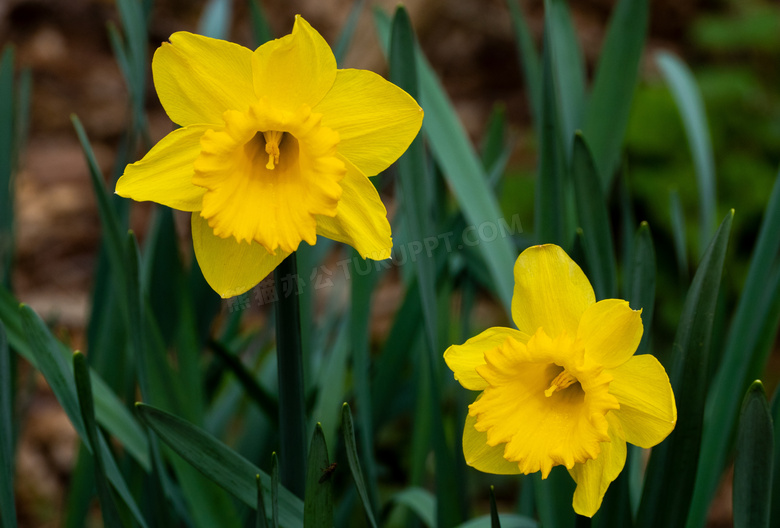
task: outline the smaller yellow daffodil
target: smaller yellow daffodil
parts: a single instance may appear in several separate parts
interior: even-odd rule
[[[467,463],[480,471],[497,474],[528,474],[540,471],[545,479],[556,464],[565,466],[577,485],[572,501],[575,512],[590,517],[598,511],[608,486],[622,471],[626,457],[626,441],[647,449],[659,443],[672,431],[678,419],[673,392],[664,367],[651,355],[634,355],[643,334],[641,311],[632,310],[625,300],[609,299],[596,302],[594,292],[584,273],[559,246],[533,246],[522,253],[516,261],[512,314],[518,330],[494,327],[460,345],[452,345],[444,354],[445,361],[463,387],[482,392],[470,406],[463,434],[463,451]]]
[[[128,165],[115,190],[119,195],[141,201],[149,200],[190,213],[195,254],[208,284],[224,298],[240,294],[257,284],[304,241],[313,245],[319,235],[352,245],[363,258],[389,259],[392,241],[386,210],[369,178],[385,169],[404,152],[420,129],[424,112],[409,94],[370,71],[337,68],[333,53],[322,37],[299,15],[291,34],[263,45],[254,51],[236,44],[183,32],[176,33],[156,51],[152,64],[154,82],[161,103],[171,120],[182,127],[168,134],[138,162]]]

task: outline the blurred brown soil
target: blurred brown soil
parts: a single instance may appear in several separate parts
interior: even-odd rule
[[[84,329],[88,315],[96,251],[100,240],[99,220],[84,158],[68,116],[75,113],[83,122],[105,175],[111,174],[118,141],[128,119],[127,90],[108,41],[106,27],[108,20],[119,26],[116,8],[110,0],[0,0],[0,45],[13,44],[19,66],[32,70],[33,86],[30,135],[16,182],[16,230],[17,249],[13,284],[15,295],[57,326],[75,348],[84,348]],[[406,4],[423,47],[452,98],[468,132],[475,139],[480,136],[494,104],[505,104],[511,124],[523,144],[529,127],[529,115],[506,4],[501,0],[408,0]],[[32,383],[17,455],[17,487],[20,527],[60,526],[70,469],[74,463],[75,433],[41,378],[21,365],[22,378]],[[275,35],[289,33],[295,13],[301,13],[333,44],[349,12],[352,0],[269,0],[264,2]],[[706,1],[653,1],[650,44],[683,49],[686,26]],[[175,30],[195,30],[204,1],[157,0],[150,30],[150,53]],[[597,57],[614,0],[572,2],[575,22],[590,68]],[[344,66],[369,69],[383,73],[387,69],[377,44],[369,9],[365,10]],[[383,332],[400,301],[399,289],[391,282],[376,295],[376,331]],[[148,89],[148,110],[154,142],[171,130],[171,124],[160,107],[150,81]],[[245,2],[237,2],[232,39],[247,46],[251,41]],[[521,1],[538,44],[542,31],[542,0]],[[533,156],[521,147],[516,155],[519,162],[533,168]],[[135,229],[143,237],[144,207],[140,207]],[[395,0],[369,2],[390,11],[396,4]],[[489,319],[497,316],[488,305],[480,310]]]

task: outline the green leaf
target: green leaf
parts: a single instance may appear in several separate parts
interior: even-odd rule
[[[498,512],[496,503],[494,486],[490,486],[489,489],[490,513],[491,521],[491,528],[501,528],[501,524]]]
[[[431,67],[418,47],[416,48],[417,70],[420,86],[420,105],[426,111],[422,129],[429,141],[431,150],[458,202],[468,223],[473,226],[478,226],[485,222],[495,222],[504,219],[496,198],[490,188],[479,159],[453,107]],[[511,311],[511,296],[513,289],[513,275],[512,268],[517,254],[508,237],[497,237],[493,242],[480,242],[478,248],[484,259],[492,280],[495,294],[500,298],[507,312]],[[383,49],[388,50],[390,38],[390,21],[384,13],[375,10],[375,21]]]
[[[365,5],[365,0],[355,0],[348,16],[346,23],[342,27],[337,42],[333,48],[333,52],[338,65],[341,66],[345,58],[355,32],[361,14]]]
[[[78,117],[74,114],[70,117],[85,155],[94,192],[96,197],[101,225],[109,259],[119,287],[118,292],[124,292],[126,267],[125,262],[124,239],[116,213],[111,204],[105,186],[105,181],[86,133]]]
[[[147,52],[148,39],[146,22],[148,13],[144,13],[144,6],[140,0],[116,0],[121,22],[125,32],[126,44],[119,42],[127,69],[125,76],[133,108],[133,127],[136,133],[140,132],[145,127],[146,121],[144,110],[146,79],[146,72],[148,67]]]
[[[727,335],[722,360],[712,383],[707,403],[706,416],[697,481],[689,524],[697,527],[704,524],[710,501],[718,485],[733,438],[733,432],[741,399],[737,395],[746,390],[751,380],[758,378],[763,371],[777,328],[780,311],[780,276],[775,265],[780,247],[780,232],[777,228],[780,223],[780,174],[776,180],[763,219],[743,290]]]
[[[15,97],[14,74],[14,50],[12,46],[6,46],[0,59],[0,284],[10,288],[11,280],[11,268],[13,264],[14,241],[13,230],[14,206],[14,184],[13,179],[14,165],[14,101]]]
[[[217,341],[209,341],[209,348],[213,351],[215,355],[237,379],[246,395],[254,400],[263,412],[266,418],[276,427],[278,427],[278,399],[261,385],[250,370],[246,368],[239,358],[235,354],[231,352],[221,343]]]
[[[547,527],[566,528],[574,526],[575,516],[572,506],[572,499],[575,488],[575,483],[566,470],[562,466],[553,468],[547,479],[542,480],[540,472],[530,476],[533,480],[535,498],[541,527]]]
[[[265,505],[263,495],[263,488],[261,480],[259,473],[256,477],[257,496],[256,519],[255,528],[268,528]]]
[[[508,0],[517,53],[523,73],[528,96],[528,100],[535,126],[539,126],[542,104],[542,76],[539,56],[535,48],[531,34],[521,8],[516,0]]]
[[[332,473],[336,466],[331,467],[321,423],[316,423],[308,455],[306,487],[304,506],[304,528],[333,528],[333,510]]]
[[[27,305],[21,305],[20,309],[24,332],[27,338],[33,366],[39,370],[46,380],[76,431],[84,442],[89,442],[81,416],[75,384],[64,346],[54,338],[40,319]],[[98,437],[98,445],[85,444],[93,452],[99,449],[106,467],[107,476],[117,492],[134,515],[138,523],[145,527],[146,523],[131,494],[112,456],[105,439]]]
[[[723,221],[704,255],[688,292],[672,350],[672,367],[670,371],[670,379],[678,409],[678,418],[675,430],[658,446],[654,447],[648,467],[646,481],[637,519],[637,528],[650,528],[660,526],[683,526],[688,515],[694,487],[702,433],[702,425],[707,389],[707,377],[712,331],[723,267],[733,216],[732,210]]]
[[[229,36],[232,16],[233,12],[231,0],[208,0],[201,14],[198,25],[198,33],[205,36],[217,39],[227,39]]]
[[[317,374],[317,400],[311,415],[328,426],[323,428],[327,445],[336,445],[337,431],[337,424],[341,418],[342,410],[342,404],[345,398],[345,391],[348,390],[347,380],[350,346],[358,347],[355,342],[350,343],[350,324],[346,317],[338,321],[337,334],[334,341],[327,346],[329,353],[322,363]],[[364,305],[360,305],[362,311],[367,312]],[[366,349],[368,346],[368,340],[366,335]],[[353,289],[356,284],[353,280]]]
[[[699,232],[700,252],[704,251],[711,232],[715,228],[716,185],[714,155],[709,135],[709,128],[701,95],[692,74],[685,64],[675,56],[666,52],[657,52],[656,61],[667,83],[676,103],[682,119],[694,163],[698,188],[697,193],[699,200]]]
[[[678,192],[675,190],[670,190],[669,197],[669,203],[674,247],[678,270],[679,275],[686,284],[688,281],[689,273],[688,254],[686,230],[686,225],[683,208],[680,201]]]
[[[553,89],[551,96],[555,98],[559,123],[560,140],[567,160],[572,157],[574,132],[581,128],[585,97],[585,69],[581,50],[578,43],[566,0],[545,0],[545,26],[547,43],[549,48],[550,61],[552,65]]]
[[[349,405],[345,402],[342,407],[342,430],[347,458],[349,466],[357,491],[362,503],[367,517],[370,524],[373,528],[377,528],[377,524],[374,515],[372,505],[369,499],[369,493],[366,487],[359,459],[356,442],[354,428],[351,411]]]
[[[771,414],[773,426],[773,437],[775,441],[773,456],[772,483],[773,483],[770,501],[771,506],[770,521],[772,526],[777,526],[780,521],[780,390],[776,389],[771,402]]]
[[[104,462],[100,450],[95,447],[99,445],[98,435],[100,434],[95,420],[93,398],[89,370],[84,355],[76,351],[73,357],[74,376],[81,414],[86,431],[87,439],[94,457],[94,463],[95,485],[100,503],[104,526],[124,526],[120,519],[105,472]]]
[[[642,309],[642,319],[644,330],[642,338],[635,354],[647,353],[648,349],[654,310],[656,283],[656,255],[648,222],[642,222],[636,233],[633,244],[633,253],[629,264],[630,268],[629,283],[626,288],[627,298],[632,309]]]
[[[279,528],[279,506],[280,482],[278,460],[275,451],[272,455],[272,464],[271,487],[272,509],[272,524],[273,528]]]
[[[93,385],[92,389],[95,396],[95,409],[98,422],[114,436],[120,439],[128,453],[146,470],[151,469],[146,438],[142,429],[110,388],[93,372],[91,377]],[[19,308],[19,303],[4,287],[0,286],[0,318],[6,326],[8,341],[13,349],[31,363],[34,368],[40,370],[24,327],[22,312]],[[66,364],[70,359],[70,354],[63,346],[59,346],[58,350]],[[47,334],[47,339],[56,342],[47,328],[41,324],[40,331]],[[66,377],[70,377],[70,373],[66,373]]]
[[[499,514],[500,523],[502,528],[538,528],[539,525],[532,519],[525,516],[513,514]],[[457,528],[492,528],[492,519],[490,515],[485,515],[460,524]]]
[[[418,134],[410,146],[397,162],[397,166],[404,206],[405,219],[410,240],[422,241],[431,235],[429,216],[430,212],[426,181],[428,177],[421,135]],[[407,13],[403,6],[398,6],[393,19],[389,58],[390,68],[390,80],[415,98],[418,98],[418,82],[415,59],[415,36]],[[415,259],[415,269],[417,273],[422,311],[428,345],[431,350],[438,350],[436,327],[437,316],[435,286],[434,259],[422,257]]]
[[[772,419],[762,383],[757,379],[749,388],[743,402],[737,436],[736,455],[734,466],[733,498],[734,518],[734,528],[768,528],[770,519],[773,460],[773,447],[774,441]]]
[[[264,10],[260,1],[258,0],[248,0],[250,11],[252,33],[254,38],[254,45],[257,47],[273,39],[273,35],[267,20]]]
[[[409,487],[391,497],[390,501],[404,506],[408,508],[417,515],[417,516],[428,528],[437,528],[436,520],[437,498],[432,493],[425,489],[417,487]]]
[[[601,50],[600,57],[596,70],[585,118],[583,131],[589,140],[602,182],[601,187],[606,194],[611,187],[615,167],[618,163],[629,116],[632,99],[637,80],[648,25],[649,11],[648,0],[620,0],[613,12]]]
[[[14,494],[14,443],[13,410],[13,391],[15,386],[11,369],[12,364],[4,324],[0,320],[0,526],[11,528],[17,527]]]
[[[240,455],[206,432],[176,416],[151,406],[138,403],[136,408],[139,415],[159,436],[170,448],[207,477],[249,506],[255,508],[257,503],[256,492],[256,475],[260,475],[265,490],[271,487],[270,477]],[[299,527],[303,525],[303,502],[280,485],[278,494],[279,512],[279,525],[283,527]]]
[[[534,227],[537,243],[554,243],[565,247],[567,235],[565,231],[566,209],[564,205],[566,162],[561,141],[563,136],[560,130],[558,111],[556,100],[553,67],[553,55],[548,37],[546,38],[543,52],[541,109],[539,129],[540,129],[540,145],[538,173],[534,206]]]
[[[583,243],[589,275],[598,300],[613,298],[617,295],[617,277],[614,248],[607,208],[601,188],[594,160],[582,134],[578,132],[575,136],[572,163],[572,173],[574,184],[578,223],[583,232]]]

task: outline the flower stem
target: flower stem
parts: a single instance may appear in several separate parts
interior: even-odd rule
[[[296,254],[292,252],[276,269],[274,273],[275,286],[278,297],[276,316],[276,328],[279,398],[280,446],[280,474],[283,485],[300,498],[304,496],[306,468],[304,387],[298,292],[283,288],[285,280],[297,283],[297,271]]]

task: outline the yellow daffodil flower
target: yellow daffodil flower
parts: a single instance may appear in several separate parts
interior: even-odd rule
[[[156,51],[152,64],[154,83],[161,102],[171,120],[182,127],[168,134],[139,161],[127,166],[115,189],[119,195],[141,201],[151,200],[190,213],[195,254],[208,284],[223,297],[239,295],[257,284],[304,241],[313,245],[319,235],[352,245],[363,258],[389,259],[392,241],[386,210],[369,178],[385,169],[403,153],[420,130],[423,111],[409,94],[370,71],[337,68],[334,55],[322,36],[298,15],[291,35],[264,44],[254,51],[232,43],[183,32],[176,33]]]
[[[661,442],[675,427],[677,415],[672,388],[663,366],[651,355],[634,355],[643,333],[641,311],[632,310],[625,300],[609,299],[596,302],[594,292],[584,273],[559,246],[546,245],[529,248],[518,257],[514,268],[515,286],[511,310],[517,329],[491,328],[461,345],[450,346],[443,356],[461,386],[481,393],[470,407],[463,434],[463,451],[467,463],[480,471],[497,474],[528,474],[540,471],[545,479],[554,465],[565,465],[577,485],[573,500],[574,511],[591,518],[598,510],[609,484],[620,474],[626,460],[626,441],[647,449]]]

